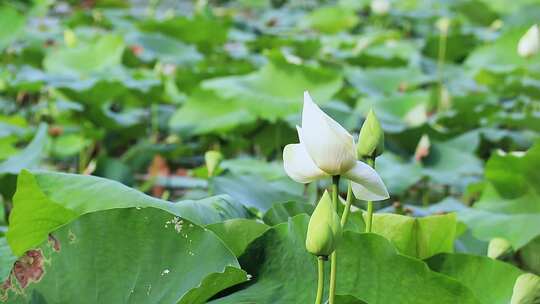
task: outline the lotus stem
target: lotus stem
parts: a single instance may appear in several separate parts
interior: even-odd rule
[[[337,266],[337,254],[335,250],[331,255],[331,269],[330,278],[329,293],[329,297],[328,304],[335,304],[335,297]],[[337,213],[339,180],[341,176],[337,175],[332,178],[333,183],[332,186],[332,199],[333,205]]]
[[[322,301],[324,289],[324,265],[325,257],[321,256],[320,255],[317,259],[318,267],[318,280],[317,293],[316,297],[315,304],[322,304]]]
[[[341,219],[341,224],[342,228],[344,228],[347,222],[350,211],[350,209],[352,202],[353,197],[352,192],[352,184],[349,180],[348,184],[348,188],[347,192],[346,203]]]
[[[371,201],[367,201],[367,213],[366,232],[371,232],[372,228],[373,216],[373,202]],[[373,168],[375,167],[375,158],[368,158],[366,161],[367,164]]]

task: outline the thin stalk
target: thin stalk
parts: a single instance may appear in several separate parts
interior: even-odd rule
[[[444,69],[444,65],[446,54],[447,42],[447,38],[448,36],[447,31],[442,31],[439,37],[439,43],[438,54],[437,67],[438,81],[437,79],[438,85],[438,105],[441,106],[442,104],[442,98]]]
[[[324,263],[325,257],[320,256],[317,258],[318,262],[318,280],[317,293],[316,297],[315,304],[322,304],[322,301],[324,289]]]
[[[341,219],[341,226],[344,228],[348,219],[349,213],[350,213],[350,209],[352,202],[353,197],[352,192],[352,184],[349,180],[348,184],[348,188],[347,192],[346,203]]]
[[[367,217],[366,228],[366,232],[371,232],[372,228],[373,216],[373,202],[371,201],[367,201]],[[366,161],[367,164],[373,168],[375,167],[375,159],[373,158],[368,158]]]
[[[366,232],[371,232],[372,228],[373,214],[373,203],[372,201],[368,201],[367,204],[367,217],[366,228]]]
[[[335,250],[331,255],[331,269],[330,278],[329,293],[329,297],[328,304],[335,304],[336,281],[337,267],[337,254]],[[333,183],[332,186],[332,200],[334,208],[337,212],[338,196],[338,189],[340,176],[337,175],[332,178]]]
[[[154,103],[153,103],[150,108],[151,112],[151,142],[156,143],[158,139],[159,131],[158,112],[158,105]]]

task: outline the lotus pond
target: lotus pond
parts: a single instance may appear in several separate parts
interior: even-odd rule
[[[359,304],[540,304],[540,31],[540,2],[533,0],[331,0],[176,1],[170,0],[5,0],[0,2],[0,303],[74,303],[289,304],[300,303]]]

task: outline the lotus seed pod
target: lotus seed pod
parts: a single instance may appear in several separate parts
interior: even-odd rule
[[[517,50],[519,55],[526,58],[536,55],[540,50],[540,31],[539,26],[535,24],[525,33],[519,41]]]
[[[510,304],[534,304],[540,302],[540,277],[534,274],[530,273],[526,273],[521,275],[517,278],[513,288],[513,292]]]
[[[384,133],[378,120],[373,110],[370,110],[362,127],[360,131],[357,147],[357,153],[359,158],[374,158],[382,154],[384,150]]]
[[[326,257],[330,255],[336,248],[342,236],[342,230],[339,218],[332,204],[332,200],[326,190],[314,211],[310,219],[307,232],[306,245],[307,251],[314,255]]]
[[[511,245],[506,239],[502,238],[495,238],[490,241],[488,248],[488,252],[487,254],[489,258],[495,259],[499,257],[509,250],[511,249]]]
[[[207,151],[205,154],[205,161],[209,177],[213,176],[223,158],[222,154],[220,152],[216,151]]]

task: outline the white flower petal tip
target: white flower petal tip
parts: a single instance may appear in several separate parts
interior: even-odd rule
[[[318,168],[312,160],[302,144],[289,144],[284,149],[283,154],[284,168],[287,175],[297,182],[304,183],[308,183],[327,176],[327,174]]]
[[[528,30],[521,38],[518,43],[517,51],[520,56],[525,58],[533,56],[537,54],[540,50],[540,30],[537,23],[530,28]]]
[[[322,170],[330,175],[338,175],[349,170],[353,167],[356,160],[356,152],[354,146],[354,138],[342,126],[325,113],[315,104],[307,91],[304,94],[304,105],[302,115],[301,139],[301,143],[305,145],[307,151],[316,165]]]
[[[363,162],[357,161],[355,166],[343,175],[352,181],[352,189],[355,196],[358,200],[373,201],[377,201],[384,200],[389,198],[389,194],[385,185],[381,178],[375,170]]]

